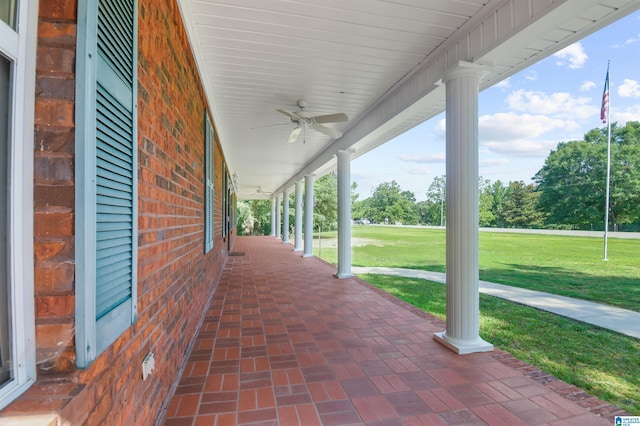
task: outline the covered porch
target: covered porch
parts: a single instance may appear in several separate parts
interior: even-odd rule
[[[443,322],[379,290],[357,278],[336,279],[332,275],[334,267],[317,258],[305,258],[274,237],[239,237],[215,290],[164,418],[166,425],[300,424],[309,425],[382,424],[386,425],[407,424],[496,424],[609,425],[620,410],[499,350],[459,356],[434,340],[434,333],[443,329]]]

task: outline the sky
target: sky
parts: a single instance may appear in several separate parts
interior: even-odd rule
[[[592,129],[605,126],[599,118],[608,60],[610,64],[610,121],[623,125],[628,121],[640,121],[640,10],[630,15],[612,24],[480,93],[479,100],[479,170],[482,177],[493,182],[500,180],[506,184],[513,181],[533,182],[532,178],[542,167],[546,158],[559,142],[583,139],[585,133]],[[442,113],[379,147],[353,160],[351,167],[352,181],[356,182],[360,200],[368,198],[378,184],[396,180],[401,188],[413,192],[418,201],[424,200],[428,189],[434,178],[445,174],[445,115]]]

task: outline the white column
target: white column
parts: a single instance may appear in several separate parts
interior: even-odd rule
[[[294,226],[295,228],[294,247],[294,251],[302,251],[302,213],[303,195],[302,197],[304,181],[300,180],[295,183],[295,222]]]
[[[351,183],[350,170],[352,150],[339,150],[337,156],[338,216],[338,270],[336,277],[341,279],[353,276],[351,269]]]
[[[305,191],[304,214],[304,250],[303,257],[313,257],[313,220],[314,200],[313,202],[314,194],[314,175],[310,174],[311,175],[305,175]]]
[[[270,236],[275,237],[276,233],[276,200],[275,198],[271,198],[271,229]]]
[[[457,353],[462,354],[491,351],[494,347],[479,337],[479,276],[478,253],[479,202],[478,185],[479,174],[478,151],[478,90],[483,71],[470,65],[466,67],[460,66],[447,74],[444,79],[446,87],[446,296],[446,331],[435,334],[435,339]]]
[[[289,244],[289,210],[290,192],[289,188],[284,191],[283,206],[283,218],[282,241],[283,244]]]
[[[279,193],[276,197],[276,228],[275,226],[276,232],[275,237],[278,238],[282,237],[281,236],[281,197],[282,197]]]

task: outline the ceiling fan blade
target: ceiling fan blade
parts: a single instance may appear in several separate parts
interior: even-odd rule
[[[324,134],[332,137],[336,139],[342,136],[344,134],[338,130],[322,125],[317,124],[313,127],[313,129]]]
[[[345,122],[349,120],[346,114],[342,113],[337,113],[333,114],[323,115],[311,117],[315,122],[320,124],[324,123]]]
[[[287,140],[287,143],[292,143],[296,141],[302,130],[302,128],[301,127],[297,127],[293,129]]]
[[[287,123],[280,123],[267,125],[263,125],[259,126],[251,127],[251,130],[259,129],[263,128],[274,127],[279,126],[288,125],[292,124],[289,122],[285,122]]]
[[[299,120],[300,117],[294,113],[284,110],[280,109],[277,109],[277,111],[283,114],[288,116],[291,120],[295,121]]]

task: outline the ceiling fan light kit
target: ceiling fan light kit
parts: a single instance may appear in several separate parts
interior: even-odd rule
[[[287,143],[291,143],[296,141],[303,130],[307,127],[331,137],[335,139],[342,136],[342,132],[338,130],[324,125],[330,123],[344,122],[348,121],[347,115],[343,113],[338,113],[323,115],[315,115],[305,110],[308,104],[305,100],[298,100],[297,105],[300,110],[291,112],[277,108],[277,111],[289,117],[292,122],[297,125],[292,131],[287,139]]]

